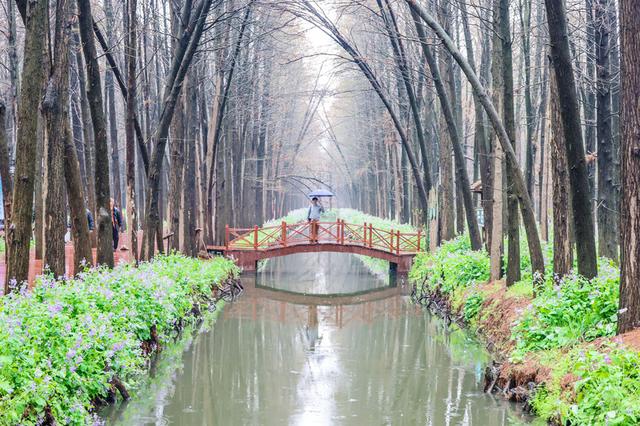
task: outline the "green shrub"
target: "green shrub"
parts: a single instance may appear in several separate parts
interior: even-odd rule
[[[437,288],[444,293],[451,294],[456,288],[466,288],[475,283],[485,282],[489,279],[490,273],[489,257],[485,252],[471,250],[468,238],[464,235],[442,244],[435,252],[420,254],[414,259],[414,265],[409,277],[420,286],[424,282],[429,289]]]
[[[619,271],[611,266],[605,268],[601,265],[600,276],[590,281],[576,275],[570,275],[556,285],[551,279],[547,281],[529,307],[523,314],[513,329],[513,336],[516,342],[516,348],[513,355],[515,360],[522,358],[526,352],[564,347],[583,340],[590,341],[603,336],[615,335],[617,316],[619,284]]]
[[[123,264],[113,270],[95,269],[83,273],[75,280],[59,281],[46,277],[39,279],[33,291],[10,295],[0,299],[0,424],[37,424],[47,409],[59,424],[84,424],[89,422],[93,402],[106,395],[112,379],[116,377],[133,390],[145,368],[146,358],[142,352],[141,343],[150,340],[152,327],[156,330],[160,342],[166,341],[184,321],[189,322],[193,308],[210,302],[212,286],[238,271],[231,261],[220,258],[207,262],[175,255],[157,258],[136,268]]]
[[[587,425],[634,425],[640,423],[640,353],[617,346],[611,345],[603,350],[587,349],[575,349],[556,360],[554,367],[554,379],[534,395],[532,405],[538,414],[546,418],[560,418],[564,424]],[[578,378],[571,390],[561,388],[562,377],[569,373]]]
[[[484,301],[484,296],[479,293],[474,293],[466,299],[464,306],[463,313],[464,320],[468,323],[469,322],[476,318]]]

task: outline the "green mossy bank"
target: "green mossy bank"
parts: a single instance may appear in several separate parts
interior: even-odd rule
[[[212,292],[226,281],[237,277],[238,269],[231,261],[221,258],[205,261],[173,254],[157,258],[136,268],[129,265],[121,265],[112,270],[92,268],[72,280],[56,280],[46,277],[40,278],[32,290],[0,298],[0,425],[59,424],[93,424],[95,408],[129,393],[133,395],[145,376],[150,362],[150,355],[175,339],[183,328],[193,324],[212,310],[217,304]]]
[[[487,344],[501,364],[489,378],[487,386],[517,401],[527,400],[535,414],[556,424],[587,425],[632,425],[640,423],[640,355],[637,344],[629,343],[637,340],[615,335],[618,303],[619,270],[606,260],[600,259],[600,277],[590,281],[576,275],[571,275],[556,283],[550,273],[544,280],[544,285],[534,297],[530,274],[520,282],[506,289],[503,282],[489,283],[489,259],[486,253],[471,251],[466,236],[443,244],[435,253],[423,253],[416,258],[409,278],[416,287],[416,298],[426,303],[438,305],[445,313],[477,333]],[[523,267],[528,263],[524,257]]]

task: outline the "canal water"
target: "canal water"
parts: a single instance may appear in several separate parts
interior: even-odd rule
[[[165,350],[149,378],[132,402],[108,408],[101,414],[108,424],[127,425],[433,425],[477,425],[482,426],[524,424],[528,422],[520,407],[482,392],[484,366],[490,360],[483,348],[468,335],[411,303],[401,288],[388,287],[388,283],[368,273],[357,258],[349,254],[318,253],[291,256],[270,261],[257,276],[243,279],[246,290],[238,301],[226,305],[214,326],[190,337],[185,351],[181,345]]]

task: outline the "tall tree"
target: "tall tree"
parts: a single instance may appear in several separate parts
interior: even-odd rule
[[[122,206],[123,199],[120,181],[121,176],[120,169],[118,130],[116,110],[115,90],[114,79],[114,71],[113,67],[108,67],[105,71],[105,95],[109,129],[108,133],[111,146],[111,167],[113,197],[117,205]],[[108,37],[108,42],[111,50],[109,52],[115,48],[117,31],[115,24],[114,12],[111,0],[104,0],[104,9],[107,28],[109,28]]]
[[[8,146],[8,142],[4,124],[6,119],[6,107],[3,101],[0,98],[0,183],[2,187],[2,191],[4,212],[4,216],[5,224],[9,224],[11,212],[12,183],[10,173],[10,165]],[[8,257],[6,252],[7,246],[5,244],[5,263]],[[6,238],[6,233],[4,237]]]
[[[555,74],[551,72],[550,79],[550,86],[551,94],[550,98],[551,130],[552,135],[550,143],[552,161],[551,168],[553,190],[553,271],[555,276],[560,279],[569,273],[573,265],[573,251],[570,233],[572,218],[570,208],[570,192],[566,191],[570,185],[566,151],[564,143],[564,135]]]
[[[68,105],[68,86],[69,82],[68,71],[69,66],[68,49],[69,44],[67,27],[69,23],[67,19],[70,0],[57,0],[56,5],[53,57],[50,66],[50,73],[42,106],[43,115],[46,121],[47,136],[46,161],[45,240],[44,262],[56,277],[63,276],[65,272],[65,244],[64,237],[66,229],[66,209],[61,206],[61,200],[65,200],[64,187],[64,160],[66,139],[70,137]]]
[[[611,41],[610,33],[615,19],[615,2],[608,0],[594,0],[595,18],[595,35],[597,82],[597,113],[596,117],[597,131],[597,179],[598,197],[597,208],[599,255],[614,260],[618,260],[618,233],[611,231],[618,229],[618,163],[617,156],[618,150],[617,141],[612,132],[612,119],[611,92],[612,84],[610,56],[614,45]]]
[[[35,175],[38,117],[39,106],[45,75],[45,39],[43,35],[47,33],[48,0],[26,1],[18,5],[25,24],[25,42],[20,100],[18,108],[18,129],[16,151],[20,153],[16,158],[16,162],[12,212],[7,234],[8,249],[7,278],[9,284],[6,291],[14,289],[17,283],[27,280],[28,276],[32,218]]]
[[[126,113],[125,135],[126,141],[126,188],[127,210],[131,250],[135,260],[139,260],[138,243],[138,218],[136,198],[136,162],[134,134],[137,90],[136,77],[137,45],[137,0],[126,0],[127,9],[124,14],[125,18],[125,52],[127,76]]]
[[[578,272],[585,277],[592,278],[597,275],[597,262],[593,216],[589,187],[589,182],[584,149],[578,102],[567,28],[567,22],[565,0],[545,0],[551,48],[551,56],[557,83],[569,171],[577,254]]]
[[[100,72],[93,31],[93,21],[90,0],[78,0],[79,26],[87,73],[87,93],[93,126],[95,157],[95,185],[97,212],[96,219],[98,232],[97,257],[97,264],[113,267],[114,263],[113,249],[112,214],[110,207],[109,162],[106,122],[104,115]]]
[[[509,0],[499,0],[497,4],[496,17],[500,43],[502,84],[503,94],[502,92],[503,115],[505,127],[512,145],[515,150],[516,142],[516,136],[514,102],[513,62],[512,53],[512,44],[510,24]],[[515,183],[507,178],[507,223],[508,253],[506,284],[510,285],[520,280],[521,275],[520,266],[520,245],[518,203],[518,196]],[[516,162],[507,159],[506,164],[507,176],[512,176],[516,173],[515,169],[519,167]],[[527,184],[527,192],[531,197],[531,191]]]
[[[640,131],[640,9],[634,0],[620,0],[621,80],[622,87],[621,112],[621,129],[622,173],[622,191],[620,227],[621,233],[621,249],[620,309],[618,316],[618,333],[624,333],[640,326],[640,254],[640,139],[638,135]]]

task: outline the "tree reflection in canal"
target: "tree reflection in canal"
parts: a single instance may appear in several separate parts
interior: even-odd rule
[[[520,407],[482,393],[482,373],[488,358],[483,349],[462,331],[453,329],[409,301],[400,288],[389,288],[364,271],[352,256],[320,253],[306,256],[317,258],[309,260],[283,258],[267,265],[257,288],[251,278],[244,281],[246,292],[237,303],[228,304],[213,329],[199,334],[182,357],[183,368],[174,376],[165,378],[162,392],[145,394],[118,415],[120,424],[238,425],[504,425],[525,422]],[[316,295],[294,294],[302,288],[300,282],[306,282]],[[309,282],[309,263],[317,266],[313,283]],[[353,296],[332,297],[322,295],[338,293],[338,289]],[[268,281],[274,275],[278,281]]]

